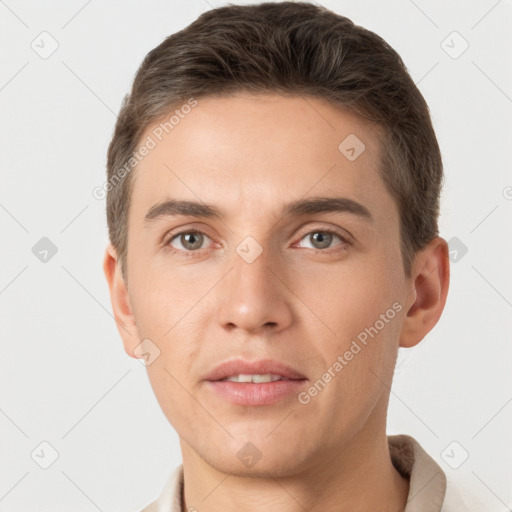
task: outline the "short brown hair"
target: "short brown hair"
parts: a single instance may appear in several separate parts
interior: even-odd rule
[[[231,5],[207,11],[186,28],[170,36],[148,53],[138,70],[130,93],[124,99],[108,150],[107,167],[107,219],[110,239],[119,256],[124,276],[127,256],[128,215],[132,178],[125,166],[136,150],[142,135],[148,127],[187,100],[209,96],[226,96],[240,91],[306,95],[320,98],[381,126],[386,137],[382,140],[382,160],[379,172],[400,213],[401,253],[405,275],[410,278],[415,253],[438,235],[439,198],[443,177],[442,160],[426,102],[410,76],[400,56],[380,36],[321,6],[305,2],[278,2],[245,6]],[[119,169],[126,170],[119,180]]]

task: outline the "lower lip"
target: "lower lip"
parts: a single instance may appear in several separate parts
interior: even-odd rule
[[[230,402],[239,405],[254,406],[271,405],[277,403],[294,394],[296,395],[304,385],[307,379],[299,380],[283,380],[266,383],[241,383],[229,381],[208,381],[209,386]]]

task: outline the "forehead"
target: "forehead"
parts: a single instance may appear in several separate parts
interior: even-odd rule
[[[151,148],[134,170],[130,216],[136,215],[138,220],[142,213],[158,202],[171,198],[188,199],[222,206],[250,216],[267,211],[276,214],[284,204],[308,195],[341,196],[363,203],[377,214],[382,209],[394,208],[394,203],[389,196],[379,175],[380,157],[381,150],[378,127],[317,98],[298,96],[286,97],[276,94],[257,95],[248,93],[238,93],[229,97],[210,97],[199,99],[194,107],[181,110],[179,106],[162,119],[149,127],[141,139],[141,144],[151,140]]]

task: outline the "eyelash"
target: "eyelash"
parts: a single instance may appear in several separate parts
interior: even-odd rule
[[[337,236],[343,244],[337,246],[325,249],[307,249],[314,251],[315,255],[319,253],[324,254],[322,255],[345,251],[352,243],[339,231],[332,228],[324,228],[322,229],[314,229],[304,234],[299,240],[299,241],[312,234],[317,233],[328,233]],[[184,234],[200,234],[210,238],[206,233],[197,229],[195,230],[185,230],[175,233],[168,237],[164,243],[164,249],[168,250],[176,254],[179,254],[186,258],[194,258],[202,255],[203,248],[192,251],[175,249],[170,244],[174,239]]]

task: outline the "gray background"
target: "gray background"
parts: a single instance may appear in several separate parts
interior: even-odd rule
[[[187,25],[203,11],[225,3],[212,0],[124,2],[91,0],[45,2],[0,0],[0,218],[3,249],[0,253],[1,356],[0,361],[0,511],[137,511],[158,495],[173,468],[181,462],[177,435],[166,421],[152,393],[143,365],[125,355],[112,317],[108,293],[101,266],[107,240],[103,201],[93,197],[92,190],[104,183],[106,151],[120,104],[144,55],[168,35]],[[442,199],[441,234],[452,247],[452,278],[446,309],[438,325],[415,349],[401,350],[391,396],[388,432],[414,435],[451,478],[460,481],[487,502],[487,511],[504,511],[512,508],[512,442],[511,327],[512,309],[511,233],[512,207],[511,139],[512,125],[512,3],[508,1],[353,1],[321,2],[384,37],[400,53],[429,105],[444,158],[446,181]],[[45,237],[58,249],[53,256],[51,247]]]

